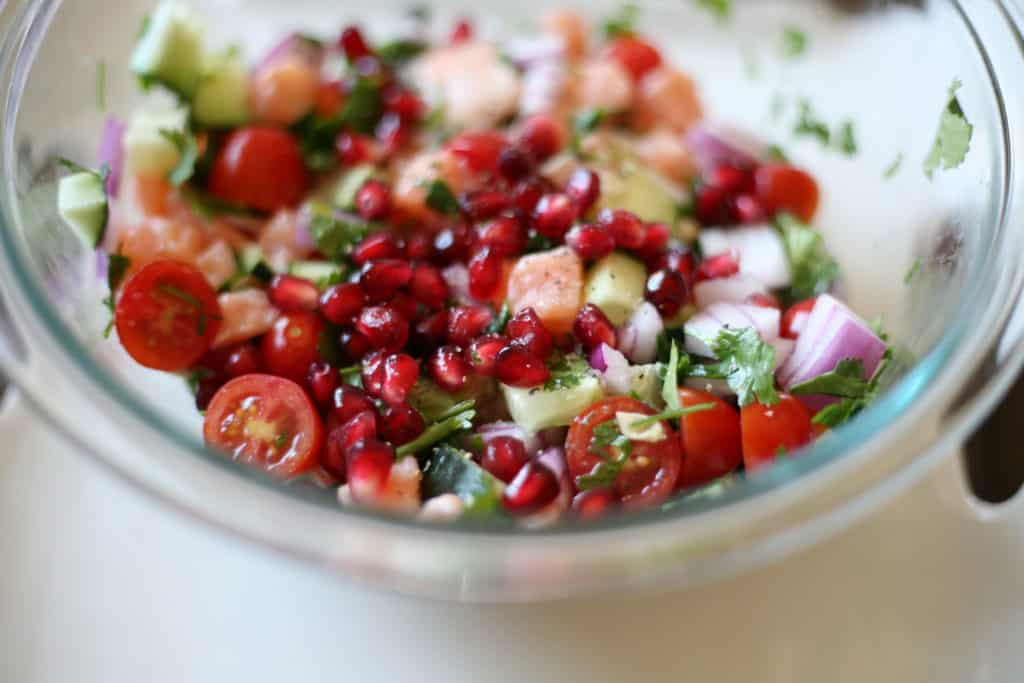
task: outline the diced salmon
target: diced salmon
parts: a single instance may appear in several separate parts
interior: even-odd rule
[[[585,20],[579,13],[569,10],[551,10],[541,17],[540,23],[541,29],[544,33],[557,37],[562,41],[567,57],[574,59],[583,56],[587,50],[587,40],[588,28]]]
[[[281,313],[271,305],[265,292],[260,289],[247,289],[239,291],[221,294],[218,298],[222,319],[220,330],[213,344],[213,348],[220,348],[244,341],[263,334],[268,331]]]
[[[174,186],[164,178],[138,175],[128,175],[123,182],[118,202],[137,210],[140,216],[150,216],[169,217],[178,207],[178,203],[171,198],[174,193]]]
[[[299,216],[297,210],[285,209],[276,213],[264,226],[260,234],[259,245],[262,252],[269,265],[276,270],[285,272],[291,262],[308,257],[314,249],[309,244],[297,239],[296,227]]]
[[[396,513],[411,515],[417,513],[420,507],[420,486],[422,475],[416,457],[407,456],[393,464],[387,481],[374,506]]]
[[[312,65],[298,56],[291,56],[258,71],[250,81],[249,96],[250,109],[257,120],[282,126],[286,126],[295,122],[313,109],[319,85],[319,75]]]
[[[702,107],[694,82],[682,72],[667,66],[662,66],[646,75],[641,82],[635,99],[632,124],[638,130],[645,131],[664,126],[679,132],[684,132],[694,123],[702,118]]]
[[[679,133],[669,129],[660,128],[635,139],[633,149],[642,161],[667,178],[680,183],[685,183],[696,173],[696,166]]]
[[[555,334],[564,334],[571,331],[575,318],[582,305],[583,287],[583,262],[568,246],[521,257],[513,268],[508,282],[508,304],[513,313],[531,306],[547,327]]]
[[[169,259],[192,263],[205,245],[204,229],[192,222],[184,220],[153,217],[133,225],[125,225],[120,228],[115,249],[130,259],[130,272],[134,272],[157,259]]]
[[[619,112],[628,110],[632,105],[634,97],[634,84],[628,72],[616,61],[604,58],[591,60],[581,65],[578,72],[577,106],[581,109],[598,109],[608,112]]]
[[[217,240],[200,253],[195,260],[195,265],[203,274],[214,289],[218,289],[234,275],[237,267],[233,251],[224,240]]]

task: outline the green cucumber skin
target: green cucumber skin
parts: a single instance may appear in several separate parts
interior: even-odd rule
[[[61,216],[72,228],[85,245],[94,249],[100,245],[105,234],[109,216],[109,209],[103,179],[96,173],[84,172],[61,178],[58,187],[58,211]]]

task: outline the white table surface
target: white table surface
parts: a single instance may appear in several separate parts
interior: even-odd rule
[[[694,592],[655,596],[611,596],[579,602],[512,606],[472,606],[426,602],[372,592],[210,530],[150,501],[76,453],[14,406],[0,424],[0,654],[0,681],[15,683],[225,682],[242,681],[614,681],[875,682],[983,683],[1024,680],[1024,581],[1024,520],[985,524],[970,518],[940,488],[943,471],[842,536],[765,570]]]

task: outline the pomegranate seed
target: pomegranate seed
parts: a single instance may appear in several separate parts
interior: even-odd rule
[[[523,347],[514,344],[506,347],[497,354],[494,368],[495,376],[504,384],[515,387],[528,388],[542,384],[550,378],[550,372],[542,360]]]
[[[497,165],[498,171],[502,178],[510,182],[515,182],[524,178],[529,175],[532,169],[532,165],[531,160],[527,153],[518,147],[514,146],[508,146],[499,154]]]
[[[442,346],[428,359],[428,370],[432,379],[442,389],[453,394],[462,389],[468,380],[471,369],[460,348],[453,346]]]
[[[363,289],[356,283],[343,283],[329,287],[320,298],[320,312],[327,320],[335,324],[342,325],[350,323],[362,308],[364,301]]]
[[[567,195],[559,193],[544,195],[537,204],[534,213],[534,225],[538,232],[551,239],[561,238],[570,228],[578,216],[577,207]]]
[[[615,241],[611,234],[602,226],[593,224],[586,224],[573,227],[565,236],[565,242],[571,248],[582,258],[588,260],[598,260],[611,253],[615,247]]]
[[[324,362],[315,362],[310,365],[307,380],[311,394],[319,406],[326,406],[330,404],[333,395],[338,386],[340,379],[338,372],[331,364]]]
[[[696,265],[693,253],[688,250],[675,248],[667,251],[656,259],[653,259],[649,267],[651,271],[666,269],[680,273],[688,283],[693,281]]]
[[[371,261],[383,259],[393,259],[400,258],[404,255],[401,243],[394,235],[386,232],[379,232],[370,235],[363,239],[352,251],[350,258],[357,265],[361,266]]]
[[[481,335],[493,319],[493,313],[487,306],[457,306],[450,310],[447,323],[447,338],[450,344],[463,347],[467,346],[472,339]]]
[[[414,329],[413,340],[417,349],[424,352],[437,347],[443,343],[447,334],[449,314],[447,310],[442,310],[425,318],[417,323]]]
[[[425,107],[423,101],[413,93],[405,88],[392,88],[386,90],[384,94],[384,105],[386,110],[396,114],[404,121],[415,121],[422,117]]]
[[[492,218],[511,206],[511,199],[507,193],[491,190],[480,190],[463,195],[460,199],[460,208],[472,221],[480,221]]]
[[[468,263],[469,277],[469,293],[475,299],[483,301],[490,299],[496,292],[501,282],[503,262],[499,254],[487,246],[477,251]]]
[[[456,23],[450,38],[450,43],[454,45],[471,41],[474,33],[472,23],[465,19],[462,19]]]
[[[377,435],[377,416],[375,411],[370,410],[358,413],[336,429],[341,431],[341,450],[346,453],[358,442],[369,439],[375,439]]]
[[[348,452],[346,466],[348,483],[353,500],[360,502],[371,502],[380,494],[387,482],[395,456],[392,447],[382,442],[371,439],[365,439],[355,443]]]
[[[372,306],[363,309],[360,314],[356,323],[356,328],[367,340],[372,348],[383,349],[398,351],[404,346],[408,338],[409,324],[395,309],[389,306]]]
[[[418,264],[413,268],[409,288],[416,300],[431,310],[436,310],[444,307],[448,294],[448,290],[446,282],[438,269],[428,264]]]
[[[360,332],[353,330],[348,330],[341,333],[340,338],[340,343],[346,355],[351,361],[358,362],[370,351],[371,347],[369,341]]]
[[[680,273],[670,270],[660,270],[649,276],[646,285],[645,298],[654,305],[662,316],[667,318],[674,316],[689,298],[689,289],[686,281]]]
[[[425,234],[417,233],[408,238],[405,249],[405,256],[410,260],[427,260],[433,257],[433,245],[431,237]]]
[[[554,338],[531,306],[519,311],[508,322],[505,329],[505,333],[512,341],[516,345],[526,349],[537,358],[546,359],[551,353],[554,347]]]
[[[364,391],[373,396],[379,396],[382,390],[384,377],[384,362],[388,354],[383,350],[378,350],[370,353],[363,358],[361,364],[361,379]]]
[[[668,226],[662,223],[649,223],[646,227],[644,243],[639,249],[640,253],[643,258],[648,259],[655,257],[661,254],[667,245],[671,235],[671,232]]]
[[[196,410],[205,411],[213,397],[226,382],[226,378],[220,374],[215,374],[199,380],[196,391],[195,400]]]
[[[503,257],[513,257],[518,256],[525,250],[527,242],[527,233],[522,224],[517,218],[510,216],[501,216],[477,228],[477,243],[482,246],[489,247],[491,251]]]
[[[346,481],[346,450],[344,446],[345,435],[341,427],[337,427],[328,432],[320,460],[321,467],[329,474],[341,482]]]
[[[540,114],[529,117],[524,121],[519,134],[518,143],[538,162],[544,161],[558,153],[564,144],[564,135],[563,128],[552,118],[546,115]]]
[[[435,262],[444,265],[457,261],[463,261],[468,256],[473,240],[473,236],[466,226],[458,225],[440,231],[435,237],[433,244]]]
[[[223,374],[230,378],[235,378],[244,375],[258,373],[263,370],[263,361],[258,347],[250,342],[240,345],[229,352],[223,364]]]
[[[401,287],[407,284],[412,279],[412,268],[407,261],[400,259],[379,259],[366,263],[359,274],[359,284],[368,300],[372,302],[380,302],[389,298]]]
[[[624,249],[638,249],[644,245],[646,237],[646,228],[642,221],[634,214],[628,211],[619,209],[604,209],[599,213],[597,218],[598,224],[604,226],[612,236],[617,247]]]
[[[493,173],[496,169],[499,156],[506,143],[504,135],[494,131],[462,133],[448,142],[446,147],[450,152],[461,160],[473,171],[480,173]]]
[[[285,312],[312,311],[317,310],[320,293],[315,284],[308,280],[290,275],[276,275],[271,281],[267,289],[268,298],[273,306]]]
[[[381,142],[386,154],[393,154],[400,150],[408,141],[410,134],[409,129],[401,116],[393,112],[388,112],[383,115],[375,128],[375,137]]]
[[[592,349],[603,343],[615,348],[617,344],[615,328],[607,317],[599,307],[593,304],[586,304],[576,317],[573,328],[574,334],[586,349]]]
[[[781,310],[781,304],[778,298],[774,294],[754,293],[745,298],[745,303],[760,307],[778,309],[776,310]]]
[[[591,520],[601,517],[618,503],[614,491],[608,488],[597,488],[577,493],[572,502],[572,510],[580,520]]]
[[[395,446],[399,446],[409,442],[421,435],[425,429],[425,424],[422,416],[407,403],[400,403],[387,406],[379,418],[379,427],[381,436]]]
[[[532,461],[522,467],[505,489],[502,496],[502,502],[506,511],[513,515],[527,515],[542,509],[553,501],[559,493],[560,487],[555,474],[547,467],[540,462]]]
[[[391,191],[388,185],[380,181],[371,179],[366,181],[357,192],[355,198],[355,206],[360,216],[367,220],[378,220],[383,218],[389,213],[391,206]]]
[[[339,40],[339,46],[342,50],[349,61],[354,62],[362,57],[372,54],[360,30],[352,25],[344,29]]]
[[[416,320],[419,316],[419,307],[415,298],[410,294],[404,291],[399,291],[389,300],[388,305],[395,309],[405,320]]]
[[[729,250],[703,260],[696,272],[696,281],[711,279],[731,277],[739,272],[739,254],[733,250]]]
[[[486,443],[480,463],[484,469],[506,484],[512,481],[519,472],[530,460],[522,441],[509,436],[497,436]]]
[[[517,184],[513,192],[513,203],[520,210],[528,215],[532,215],[542,197],[546,194],[555,190],[553,184],[546,180],[538,177],[532,177],[521,181]]]
[[[372,413],[375,409],[373,402],[365,392],[357,387],[349,384],[343,384],[336,388],[332,396],[330,417],[338,424],[343,424],[359,413],[368,411]]]
[[[404,402],[419,376],[419,366],[416,360],[407,354],[390,354],[384,361],[380,397],[389,404],[395,404]]]
[[[732,195],[744,193],[749,194],[755,192],[755,180],[753,171],[729,165],[720,165],[711,171],[704,180],[707,185],[717,187]]]
[[[733,201],[726,190],[712,185],[706,185],[697,192],[695,207],[695,216],[702,225],[719,225],[730,224],[734,219]]]
[[[581,215],[591,208],[600,196],[601,188],[600,177],[594,171],[584,168],[579,168],[571,177],[565,189],[565,192],[576,204]]]
[[[467,360],[474,371],[478,374],[484,376],[493,376],[496,358],[501,349],[509,344],[508,338],[502,335],[488,334],[477,338],[470,343],[465,354]]]
[[[763,222],[766,218],[766,214],[762,206],[754,196],[745,194],[737,197],[735,201],[734,210],[735,217],[738,222],[746,224],[758,223]]]
[[[369,161],[371,157],[371,141],[366,137],[358,134],[347,132],[342,132],[336,137],[335,144],[336,154],[340,162],[345,166],[354,166]]]

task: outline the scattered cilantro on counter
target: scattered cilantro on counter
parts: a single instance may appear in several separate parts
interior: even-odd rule
[[[808,43],[808,38],[805,32],[795,26],[790,25],[783,28],[781,49],[783,56],[789,59],[794,59],[802,55],[806,50]]]
[[[858,152],[858,148],[853,121],[847,120],[841,124],[837,134],[837,145],[839,150],[846,156],[854,156]]]
[[[822,145],[828,147],[831,141],[831,133],[828,125],[819,119],[815,114],[808,99],[801,99],[798,103],[798,118],[794,126],[793,133],[798,136],[817,138]]]
[[[903,152],[899,152],[892,162],[887,166],[883,172],[883,179],[889,179],[895,176],[900,169],[903,162],[904,156]]]
[[[732,4],[731,0],[695,0],[695,4],[708,12],[718,21],[724,21],[730,18],[732,11]]]
[[[949,170],[962,164],[968,153],[973,132],[973,127],[964,114],[956,94],[962,85],[961,81],[955,78],[949,88],[947,103],[941,115],[937,132],[930,152],[923,164],[924,173],[930,180],[937,169]]]

